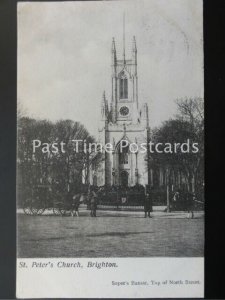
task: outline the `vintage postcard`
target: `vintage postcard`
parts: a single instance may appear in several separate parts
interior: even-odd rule
[[[204,108],[203,43],[203,3],[199,0],[130,0],[126,1],[114,1],[18,2],[17,9],[18,44],[17,49],[18,70],[17,75],[18,115],[17,128],[17,298],[187,298],[204,296]]]

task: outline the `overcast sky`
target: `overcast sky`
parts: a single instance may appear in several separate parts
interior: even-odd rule
[[[137,42],[138,58],[139,103],[147,102],[150,110],[150,125],[155,126],[174,115],[176,111],[174,100],[183,97],[203,97],[203,39],[202,2],[198,0],[129,0],[125,1],[77,2],[66,2],[18,3],[18,101],[29,116],[37,118],[43,118],[55,121],[59,119],[69,119],[82,122],[91,133],[97,135],[100,106],[103,90],[105,90],[107,99],[111,100],[111,47],[112,37],[115,37],[118,57],[122,51],[123,21],[123,12],[125,12],[126,26],[126,58],[131,56],[131,41],[135,34]]]

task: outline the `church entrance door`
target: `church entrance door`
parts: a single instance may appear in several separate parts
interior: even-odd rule
[[[122,172],[121,170],[121,184],[123,187],[127,187],[128,185],[128,176],[129,176],[128,172],[123,170]]]

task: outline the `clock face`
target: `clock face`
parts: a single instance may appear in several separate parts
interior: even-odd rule
[[[120,114],[123,116],[127,116],[129,113],[129,108],[126,106],[122,106],[120,109]]]

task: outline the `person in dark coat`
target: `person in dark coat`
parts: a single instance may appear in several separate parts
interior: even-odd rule
[[[173,199],[173,209],[176,210],[178,205],[179,205],[180,199],[180,191],[176,191],[174,194]]]
[[[82,194],[78,193],[74,195],[73,198],[73,209],[71,213],[73,217],[74,215],[78,217],[79,217],[79,211],[80,199],[81,195]]]
[[[144,206],[145,218],[148,216],[149,218],[151,217],[150,214],[152,210],[152,204],[150,192],[149,191],[146,193]]]
[[[194,202],[195,198],[194,194],[193,194],[190,192],[189,191],[186,195],[186,205],[188,214],[188,218],[189,218],[193,219],[194,217]]]
[[[97,205],[97,195],[94,189],[94,187],[90,192],[90,202],[91,214],[90,212],[91,217],[96,217]]]

